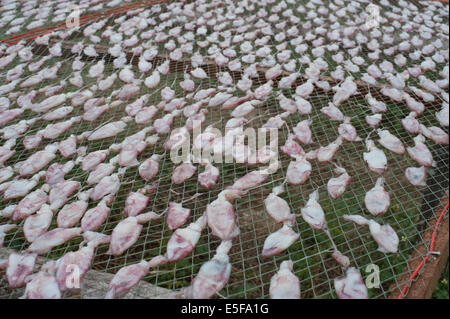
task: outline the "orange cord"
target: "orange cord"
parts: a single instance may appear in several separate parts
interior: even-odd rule
[[[169,0],[146,0],[137,2],[120,6],[115,8],[108,9],[101,13],[95,13],[79,17],[80,21],[79,26],[83,25],[96,20],[103,17],[111,16],[125,13],[129,11],[139,9],[149,5],[159,4],[160,3],[166,2]],[[65,22],[50,27],[41,28],[32,30],[3,39],[0,41],[11,45],[19,42],[23,40],[31,40],[36,38],[47,34],[52,32],[56,29],[60,28],[65,29]],[[38,33],[37,35],[33,35],[29,37],[23,38],[24,36],[34,34]]]
[[[409,282],[406,284],[404,286],[397,298],[398,299],[403,299],[406,295],[408,289],[411,283],[417,276],[419,272],[423,267],[428,260],[429,260],[434,249],[435,242],[438,229],[442,221],[446,211],[447,211],[449,207],[449,203],[448,201],[445,207],[442,211],[435,225],[430,244],[429,250],[427,255],[418,266],[412,274],[409,279]]]

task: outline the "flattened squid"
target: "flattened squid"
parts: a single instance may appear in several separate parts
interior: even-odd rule
[[[143,228],[142,224],[149,222],[151,220],[155,220],[161,218],[161,216],[153,212],[149,212],[141,215],[128,217],[121,221],[114,229],[111,235],[110,247],[107,253],[114,256],[119,256],[121,255],[136,242]]]
[[[378,251],[385,253],[397,253],[398,249],[399,239],[397,234],[391,226],[387,224],[381,225],[372,219],[369,220],[359,215],[343,215],[343,219],[347,221],[351,221],[361,226],[368,225],[372,237],[378,244]]]
[[[335,289],[339,299],[368,299],[368,293],[367,288],[365,285],[362,277],[360,271],[353,267],[347,268],[346,275],[342,278],[335,278],[334,283]]]
[[[279,271],[271,278],[269,292],[271,299],[300,299],[300,295],[301,291],[300,286],[300,282],[297,276],[292,273],[293,267],[293,262],[290,260],[286,260],[281,263]]]
[[[434,161],[432,153],[424,143],[425,142],[425,138],[420,134],[413,139],[416,146],[412,147],[408,147],[406,148],[408,153],[411,157],[413,159],[417,162],[422,166],[429,167],[434,167],[436,166],[436,162]]]
[[[16,252],[11,252],[9,255],[7,264],[6,273],[9,285],[9,288],[13,289],[20,288],[26,285],[26,282],[29,276],[32,275],[36,260],[37,254],[20,253]]]
[[[55,228],[41,235],[33,241],[33,243],[28,247],[26,251],[29,252],[41,254],[44,254],[48,252],[53,248],[57,246],[61,245],[71,239],[81,234],[82,230],[81,228],[71,228],[67,229],[61,228]]]
[[[87,245],[74,252],[69,252],[56,261],[56,268],[55,277],[60,291],[63,292],[73,288],[81,288],[74,285],[68,287],[69,280],[73,279],[74,273],[76,270],[77,280],[81,281],[84,277],[91,267],[91,264],[94,257],[94,250],[101,244],[107,244],[110,240],[110,236],[105,235],[88,231],[83,234],[84,240],[82,244],[87,243]]]
[[[268,214],[277,222],[288,223],[286,224],[292,225],[295,221],[296,217],[295,214],[291,214],[290,208],[288,204],[285,200],[278,196],[285,191],[283,185],[281,185],[273,188],[272,192],[268,195],[264,201],[265,207]]]
[[[351,180],[351,177],[344,168],[340,167],[336,167],[334,171],[337,174],[341,174],[337,177],[331,178],[330,179],[327,184],[327,190],[329,195],[334,199],[336,199],[342,195],[345,191]]]
[[[372,140],[368,139],[366,141],[367,152],[364,152],[363,155],[364,161],[367,163],[370,170],[375,172],[379,174],[384,174],[387,168],[387,160],[386,156],[382,150],[376,147],[374,142]]]
[[[366,193],[364,202],[366,207],[373,216],[378,216],[386,213],[389,208],[390,204],[390,197],[389,193],[385,191],[383,186],[385,181],[383,177],[378,178],[375,186],[370,190]]]
[[[229,261],[228,253],[232,245],[231,241],[222,241],[218,247],[214,256],[211,260],[202,265],[197,276],[192,281],[189,287],[183,289],[183,292],[186,297],[190,299],[206,299],[211,297],[221,290],[228,282],[231,271],[231,265]]]

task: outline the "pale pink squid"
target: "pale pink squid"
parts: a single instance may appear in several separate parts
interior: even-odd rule
[[[279,271],[271,278],[269,292],[271,299],[300,299],[300,295],[301,291],[300,286],[300,282],[297,276],[292,273],[293,267],[293,262],[290,260],[286,260],[281,263]]]
[[[265,240],[261,254],[262,256],[267,257],[273,256],[278,254],[290,247],[295,241],[299,238],[300,234],[295,233],[289,225],[285,223],[280,229],[275,232],[270,234]]]
[[[346,275],[342,278],[334,278],[334,286],[339,299],[368,299],[368,293],[367,288],[365,285],[362,277],[360,271],[353,267],[347,268]]]
[[[117,224],[112,233],[111,238],[110,247],[107,253],[114,256],[120,256],[136,242],[143,228],[142,224],[144,224],[152,220],[160,219],[162,215],[159,215],[153,212],[149,212],[135,216],[131,216],[126,218]]]
[[[81,220],[81,227],[83,232],[92,231],[97,231],[104,223],[110,214],[111,210],[107,205],[111,204],[114,198],[111,194],[103,198],[96,207],[94,207],[86,211],[84,215]]]
[[[405,153],[405,148],[399,138],[398,138],[392,134],[387,130],[383,130],[379,129],[377,131],[379,138],[378,142],[387,149],[395,153],[400,155]]]
[[[149,158],[142,162],[138,169],[139,174],[144,180],[149,181],[154,178],[157,174],[159,170],[159,160],[160,160],[162,156],[160,155],[154,154]]]
[[[367,164],[370,170],[375,172],[379,174],[384,174],[387,168],[387,159],[385,153],[380,149],[376,147],[374,142],[372,140],[368,139],[366,141],[367,152],[364,152],[363,155],[364,160]]]
[[[50,261],[43,265],[38,273],[31,275],[29,281],[27,282],[24,294],[20,299],[60,299],[62,295],[59,289],[58,284],[55,277],[55,261]]]
[[[323,163],[327,162],[331,162],[334,156],[334,155],[342,144],[343,140],[343,139],[340,135],[336,140],[324,147],[322,146],[318,149],[316,154],[316,158],[319,162]]]
[[[294,160],[289,163],[286,174],[286,180],[289,184],[294,185],[299,185],[305,183],[309,178],[311,174],[312,168],[311,164],[306,158],[306,156],[299,156]]]
[[[349,142],[362,141],[362,140],[357,134],[357,132],[354,126],[350,123],[351,119],[352,118],[346,117],[343,123],[340,124],[338,128],[339,135],[345,140]]]
[[[230,188],[236,190],[244,191],[258,186],[260,185],[267,180],[268,176],[268,174],[266,174],[260,170],[255,170],[251,172],[236,180]]]
[[[301,143],[306,145],[312,143],[312,133],[310,127],[310,126],[312,122],[311,120],[304,120],[300,122],[293,128],[293,132],[297,140]]]
[[[291,225],[295,222],[296,218],[295,214],[291,214],[290,208],[288,204],[285,200],[278,196],[279,195],[284,192],[283,184],[274,188],[273,188],[272,192],[268,195],[264,201],[265,207],[268,214],[277,222],[287,223],[287,224]]]
[[[33,241],[33,243],[28,247],[26,251],[33,253],[44,254],[48,252],[55,247],[63,244],[69,240],[81,234],[82,230],[81,228],[67,228],[69,229],[61,228],[55,228],[41,235]]]
[[[7,263],[6,274],[8,281],[10,289],[20,288],[26,285],[26,281],[33,272],[37,256],[37,254],[20,253],[16,252],[10,252]]]
[[[56,269],[55,276],[60,291],[63,292],[73,288],[82,288],[76,286],[84,277],[91,267],[91,264],[94,257],[95,249],[100,245],[109,243],[110,239],[110,236],[105,235],[88,231],[83,234],[84,239],[83,243],[87,243],[87,245],[81,248],[81,244],[79,250],[74,252],[69,252],[56,261]],[[72,278],[76,270],[77,282],[70,283],[71,276]],[[73,286],[69,285],[73,283]]]
[[[385,181],[383,177],[378,178],[375,186],[370,190],[366,193],[364,201],[366,207],[373,216],[378,216],[386,213],[389,208],[390,204],[390,197],[389,193],[385,191],[383,186]]]
[[[19,221],[24,219],[33,214],[40,209],[43,204],[47,203],[48,199],[48,196],[43,190],[39,189],[38,190],[31,192],[20,201],[14,210],[12,214],[12,221]]]
[[[53,217],[53,213],[51,210],[49,205],[43,204],[36,214],[30,216],[26,219],[24,223],[23,228],[24,235],[28,242],[32,243],[34,241],[40,236],[46,232],[50,226]]]
[[[213,189],[217,182],[218,181],[220,172],[218,168],[217,168],[209,162],[202,164],[204,167],[204,171],[199,174],[198,175],[198,183],[203,187],[208,190]]]
[[[341,174],[337,177],[331,178],[330,179],[327,184],[327,190],[329,195],[334,199],[336,199],[342,195],[345,191],[351,180],[351,177],[344,168],[340,167],[336,167],[334,171],[337,174]]]
[[[405,172],[405,176],[406,178],[412,185],[417,186],[425,186],[428,184],[426,183],[427,177],[427,172],[426,167],[422,166],[417,168],[415,167],[410,167],[406,168]]]
[[[220,245],[217,248],[216,253],[212,259],[202,265],[196,277],[192,281],[189,287],[183,289],[183,294],[189,299],[206,299],[212,297],[222,289],[228,282],[231,272],[231,265],[229,261],[228,253],[232,245],[231,241],[222,241]]]
[[[200,239],[201,233],[207,224],[206,215],[202,215],[201,217],[184,228],[179,228],[175,230],[168,242],[167,245],[165,257],[167,258],[167,262],[175,262],[182,259],[191,253],[194,249],[199,239]]]
[[[78,195],[79,200],[67,204],[58,212],[56,221],[59,228],[70,228],[75,226],[81,219],[83,215],[86,211],[88,206],[88,194],[85,192],[83,192]]]
[[[234,211],[232,202],[236,197],[240,197],[243,194],[241,190],[236,190],[232,188],[223,191],[219,194],[217,199],[207,205],[206,211],[207,221],[213,235],[218,237],[223,240],[230,240],[235,237],[239,235],[239,229],[236,223],[236,217]]]
[[[171,179],[172,183],[177,185],[183,183],[187,180],[193,176],[197,169],[192,163],[190,157],[188,157],[188,159],[181,164],[176,167],[173,171]]]
[[[70,181],[64,181],[57,184],[52,187],[49,194],[49,198],[50,208],[54,211],[58,210],[62,206],[68,201],[70,196],[81,186],[80,182],[68,180]]]
[[[417,162],[422,166],[429,167],[434,167],[436,166],[436,162],[434,161],[433,156],[431,152],[428,147],[424,144],[425,140],[425,138],[420,134],[413,139],[416,146],[412,147],[408,147],[406,148],[408,153],[411,157],[413,159]]]
[[[134,287],[149,273],[149,269],[157,266],[164,263],[164,257],[158,255],[148,262],[144,260],[136,264],[126,266],[120,269],[115,275],[111,281],[109,285],[108,290],[105,296],[105,299],[115,299],[122,298]]]
[[[445,145],[449,145],[449,136],[445,131],[440,128],[435,126],[427,127],[421,123],[420,128],[420,133],[424,136],[430,139],[436,143],[437,144]]]
[[[366,225],[370,227],[369,228],[372,238],[377,242],[378,246],[378,251],[385,253],[397,253],[398,249],[399,239],[397,234],[393,228],[389,224],[381,225],[374,221],[373,219],[369,220],[359,215],[343,215],[343,219],[347,221],[351,221],[357,224],[362,226]]]

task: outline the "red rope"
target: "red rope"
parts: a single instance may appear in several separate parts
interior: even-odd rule
[[[406,283],[397,298],[398,299],[403,299],[406,295],[407,291],[411,284],[413,280],[417,277],[419,272],[430,258],[431,254],[434,250],[435,242],[438,229],[442,221],[446,211],[448,210],[449,206],[449,202],[447,202],[446,206],[445,206],[440,215],[435,225],[431,240],[429,250],[427,255],[418,266],[409,278],[409,280],[407,284]]]
[[[169,0],[146,0],[142,1],[123,5],[118,7],[105,10],[104,12],[91,14],[82,16],[79,17],[80,21],[80,26],[104,17],[116,15],[125,13],[129,11],[138,9],[147,6],[166,2]],[[9,44],[15,44],[23,40],[31,40],[36,38],[47,34],[52,32],[56,29],[60,28],[64,29],[66,22],[61,23],[54,26],[42,28],[32,30],[3,39],[0,41]],[[33,34],[32,36],[24,38],[22,37]],[[40,33],[36,35],[35,33]]]

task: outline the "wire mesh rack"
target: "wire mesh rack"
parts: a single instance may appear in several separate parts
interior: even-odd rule
[[[234,2],[230,1],[188,1],[151,4],[140,2],[142,7],[131,7],[114,15],[93,19],[70,33],[66,38],[52,37],[47,47],[30,40],[23,45],[32,47],[34,63],[50,53],[47,48],[62,40],[63,56],[50,58],[42,67],[50,67],[61,61],[57,79],[46,79],[30,89],[17,88],[9,95],[13,97],[65,81],[64,92],[78,92],[91,87],[98,81],[87,76],[89,68],[102,58],[105,62],[105,77],[118,72],[108,51],[112,44],[103,34],[106,30],[117,31],[123,21],[142,18],[150,22],[144,29],[132,25],[129,37],[136,35],[139,40],[137,45],[158,47],[158,54],[154,59],[152,69],[170,59],[166,45],[171,39],[177,43],[176,35],[159,42],[140,38],[143,32],[151,30],[162,32],[165,25],[161,13],[167,13],[173,23],[167,28],[184,27],[207,12],[211,23],[206,22],[207,34],[194,33],[193,52],[212,55],[198,44],[208,40],[220,50],[221,38],[215,41],[211,38],[214,28],[222,22],[216,19],[233,9],[235,16],[227,17],[225,28],[234,38],[254,30],[253,20],[245,22],[252,15],[236,8],[254,7],[255,11],[264,9],[269,12],[284,3],[278,21],[274,18],[273,25],[284,21],[286,25],[274,26],[274,35],[269,37],[268,45],[273,55],[283,50],[289,51],[299,74],[304,75],[310,59],[320,56],[329,66],[321,75],[332,87],[340,82],[330,75],[341,64],[334,61],[327,46],[336,43],[347,61],[353,57],[341,42],[334,42],[323,36],[323,44],[305,40],[306,48],[299,54],[292,43],[276,36],[295,25],[305,38],[318,32],[319,20],[326,26],[332,26],[331,11],[319,1],[268,1],[263,5],[255,1]],[[389,223],[397,232],[400,241],[398,254],[380,253],[367,228],[357,226],[342,219],[343,214],[359,214],[370,216],[363,203],[365,194],[375,185],[378,175],[369,171],[362,157],[366,149],[364,142],[345,142],[334,157],[334,162],[348,171],[352,180],[345,193],[337,199],[331,199],[326,192],[327,181],[335,175],[333,164],[311,161],[313,172],[307,183],[298,186],[286,185],[286,192],[280,196],[288,202],[293,213],[298,214],[312,192],[319,187],[321,205],[325,211],[328,227],[338,248],[365,277],[364,271],[369,264],[378,265],[382,285],[368,290],[371,298],[387,298],[392,292],[400,290],[405,283],[398,280],[401,275],[414,272],[407,266],[416,245],[428,245],[421,233],[433,228],[442,198],[446,198],[448,185],[448,146],[435,144],[428,139],[427,144],[438,164],[436,168],[428,168],[427,187],[413,187],[404,176],[405,168],[418,165],[408,156],[385,151],[388,161],[385,187],[391,197],[389,213],[374,219],[383,224]],[[262,246],[267,236],[279,228],[265,211],[264,200],[286,177],[286,169],[291,159],[280,151],[279,158],[281,168],[262,185],[236,201],[234,205],[240,231],[229,254],[232,272],[228,283],[220,294],[228,298],[268,298],[270,279],[277,271],[282,260],[291,259],[294,263],[294,274],[300,279],[302,298],[337,298],[332,279],[343,275],[343,270],[331,256],[331,244],[325,233],[311,229],[300,216],[292,228],[301,236],[288,250],[274,257],[261,257]],[[201,195],[183,205],[193,211],[188,223],[200,217],[219,192],[255,168],[245,164],[233,163],[217,163],[220,173],[219,181],[213,190],[206,191],[198,184],[195,176],[179,186],[171,183],[171,175],[175,166],[162,146],[168,135],[161,135],[160,142],[146,148],[138,157],[140,163],[154,154],[162,154],[158,176],[149,183],[140,178],[137,167],[131,167],[122,175],[120,189],[110,207],[112,211],[98,232],[109,234],[122,219],[125,200],[129,192],[151,185],[153,189],[147,209],[158,213],[163,212],[171,201],[180,202],[197,194]],[[193,67],[190,61],[191,53],[186,53],[180,61],[170,61],[170,71],[153,90],[141,85],[139,94],[122,104],[107,111],[92,122],[84,121],[74,124],[54,140],[43,140],[37,149],[27,151],[22,144],[24,138],[35,134],[48,125],[83,115],[83,107],[76,107],[64,118],[52,121],[38,120],[16,139],[15,154],[4,164],[12,167],[47,145],[96,128],[107,122],[117,121],[126,115],[124,109],[128,103],[145,94],[151,96],[147,105],[158,105],[161,101],[161,89],[171,87],[178,98],[186,96],[179,84]],[[388,107],[379,127],[390,131],[409,147],[413,145],[413,136],[402,127],[401,120],[411,112],[404,102],[396,102],[381,93],[380,89],[390,84],[381,79],[375,87],[360,80],[372,61],[366,44],[360,44],[358,56],[364,59],[357,72],[351,72],[344,67],[345,76],[351,76],[358,82],[358,93],[339,106],[364,140],[372,131],[365,122],[365,116],[372,114],[363,96],[369,93]],[[120,268],[165,253],[167,243],[172,233],[163,220],[146,223],[137,242],[121,256],[115,257],[106,254],[108,248],[106,244],[96,249],[91,269],[115,274]],[[183,260],[158,267],[159,272],[147,275],[144,280],[160,287],[176,290],[188,286],[204,262],[212,258],[220,240],[205,229],[194,251]],[[319,111],[331,101],[334,93],[316,87],[308,99],[312,106],[311,115],[292,114],[285,120],[291,129],[302,119],[312,118],[313,143],[304,147],[306,152],[327,145],[337,139],[339,122],[333,121]],[[274,93],[250,114],[252,128],[260,127],[271,117],[283,112],[276,97],[278,78],[274,82]],[[201,66],[210,77],[202,80],[194,79],[196,90],[218,87],[219,72],[230,72],[236,85],[244,71],[232,71],[227,67],[219,67],[210,59]],[[87,147],[87,153],[105,149],[142,129],[146,126],[130,122],[124,131],[114,137],[93,142],[83,141],[77,147]],[[433,11],[427,1],[413,1],[416,7],[406,19],[421,16],[429,10],[440,21],[448,23],[448,5],[436,4]],[[445,101],[444,95],[434,95],[434,101],[424,102],[425,110],[419,120],[426,126],[440,126],[435,115]],[[439,38],[447,52],[447,58],[442,63],[436,62],[436,69],[423,73],[431,80],[441,79],[439,73],[448,63],[448,31],[431,29],[434,33],[429,43]],[[223,131],[232,111],[209,107],[203,127],[213,124]],[[20,227],[8,233],[4,243],[5,248],[21,251],[29,246]],[[56,259],[71,251],[77,250],[82,238],[75,238],[45,254],[45,258]],[[73,76],[72,63],[78,56],[86,64],[80,72],[84,82],[81,88],[67,82]],[[93,59],[82,53],[73,55],[70,50],[75,43],[94,44],[99,54]],[[140,73],[137,66],[139,55],[130,47],[127,51],[127,63],[141,81],[151,73]],[[0,298],[17,298],[24,292],[20,289],[9,290],[6,278],[0,274]],[[64,178],[79,181],[85,190],[88,173],[77,164]],[[386,13],[402,12],[402,6],[393,2],[378,1],[381,17],[389,17]],[[356,12],[349,11],[348,19],[364,17],[365,1],[344,1],[344,5],[353,4]],[[94,97],[108,97],[124,83],[117,79],[109,90],[94,92]],[[267,68],[261,67],[253,81],[252,90],[266,82],[264,72]],[[398,74],[423,61],[423,55],[417,62],[408,57],[405,66],[394,65]],[[0,72],[0,83],[4,84],[8,71],[22,62],[17,58]],[[106,22],[93,36],[85,36],[83,30],[97,22]],[[34,118],[37,114],[27,109],[24,114],[6,125],[13,125],[24,119]],[[196,14],[192,18],[174,13],[176,8],[191,8]],[[289,132],[285,126],[279,130],[278,145],[283,146]],[[292,89],[282,91],[288,98],[293,95],[296,87],[307,80],[301,75]],[[408,36],[421,36],[420,23],[411,22],[413,27]],[[171,128],[184,126],[186,119],[182,115],[175,118]],[[379,26],[384,33],[395,24],[387,18]],[[393,61],[393,57],[380,50],[378,61]],[[282,16],[288,9],[303,23]],[[392,34],[395,46],[403,40],[399,31]],[[246,54],[236,45],[236,56],[228,60],[240,59]],[[21,200],[17,199],[0,203],[0,210]],[[63,163],[68,160],[58,154],[53,162]],[[418,79],[409,78],[408,86],[418,86]],[[29,78],[33,74],[26,68],[22,79]],[[33,102],[38,103],[46,97],[39,93]],[[8,28],[7,24],[0,28],[0,37]],[[111,152],[104,162],[116,156],[117,152]],[[316,45],[324,49],[322,54],[315,52]],[[347,16],[342,16],[336,21],[347,22]],[[376,38],[376,34],[367,32],[364,36]],[[55,217],[49,229],[57,227]],[[412,97],[421,100],[415,93],[409,90]],[[338,7],[342,1],[330,1]],[[0,224],[8,223],[8,219],[2,218]],[[89,202],[90,209],[99,203]],[[117,5],[139,3],[128,1]],[[161,110],[155,118],[164,116]],[[304,12],[297,10],[299,6],[305,8]],[[98,7],[100,13],[107,7]],[[258,56],[255,62],[264,62]],[[69,202],[77,200],[75,194]],[[75,293],[65,297],[78,297]]]

